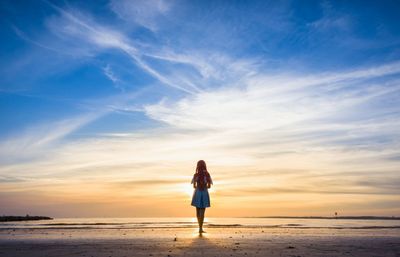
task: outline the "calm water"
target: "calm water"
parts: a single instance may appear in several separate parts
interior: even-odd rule
[[[126,229],[149,228],[174,228],[197,227],[197,222],[195,218],[58,218],[53,220],[9,222],[0,223],[0,229],[45,228],[70,229],[68,228],[81,229]],[[213,227],[261,227],[292,228],[336,228],[361,229],[365,228],[372,229],[384,229],[382,228],[400,229],[400,220],[369,220],[347,219],[309,219],[287,218],[207,218],[205,222],[206,226]]]

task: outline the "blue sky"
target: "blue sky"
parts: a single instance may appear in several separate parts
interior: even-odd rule
[[[111,190],[109,183],[141,182],[142,191],[122,190],[118,195],[119,202],[109,199],[119,211],[130,197],[146,195],[161,182],[148,183],[149,179],[156,177],[171,185],[167,190],[171,195],[178,194],[173,187],[190,179],[193,164],[204,157],[216,171],[216,181],[221,183],[215,194],[217,199],[228,203],[235,196],[248,202],[247,196],[253,199],[242,214],[252,214],[259,204],[274,200],[277,207],[273,210],[262,209],[256,214],[309,214],[311,206],[319,215],[342,209],[352,214],[370,214],[399,215],[399,160],[400,85],[400,27],[398,23],[399,4],[394,1],[160,1],[111,1],[1,1],[0,6],[1,67],[0,74],[0,163],[0,192],[10,213],[40,210],[42,205],[23,206],[26,197],[34,195],[48,203],[44,208],[55,215],[67,215],[57,212],[59,206],[69,206],[79,213],[81,202],[95,204],[104,213],[108,202],[97,201]],[[71,189],[67,185],[81,185],[89,180],[97,182],[81,199],[68,195]],[[331,202],[299,205],[296,193],[306,194],[308,201],[332,197]],[[161,212],[137,203],[143,210],[142,217]],[[234,206],[221,204],[214,215],[223,215]],[[49,198],[54,191],[60,196],[58,201]],[[321,182],[327,186],[323,191],[317,187]],[[82,210],[78,216],[92,215]],[[243,176],[250,181],[243,184]],[[237,195],[227,194],[236,190]]]

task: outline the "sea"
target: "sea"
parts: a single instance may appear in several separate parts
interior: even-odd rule
[[[297,218],[293,217],[277,218],[272,217],[262,218],[210,218],[205,219],[205,227],[218,227],[222,228],[226,227],[261,228],[287,228],[342,229],[395,229],[400,231],[400,219],[359,218]],[[24,221],[12,222],[0,222],[0,230],[5,229],[134,229],[157,228],[190,228],[197,227],[197,222],[196,218],[162,218],[159,217],[155,218],[55,218],[51,220]]]

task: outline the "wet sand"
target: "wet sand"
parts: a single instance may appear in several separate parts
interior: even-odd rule
[[[95,256],[105,257],[154,256],[288,256],[389,256],[400,256],[400,229],[316,229],[290,228],[286,229],[225,227],[226,228],[207,228],[207,232],[201,236],[192,228],[157,228],[135,229],[18,229],[4,229],[0,231],[0,255],[9,257],[20,256],[36,257],[43,256],[82,256],[86,257]]]

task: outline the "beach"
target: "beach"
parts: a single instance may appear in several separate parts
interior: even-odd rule
[[[102,256],[106,257],[141,256],[300,256],[400,256],[400,229],[395,226],[385,227],[360,227],[356,228],[330,227],[279,226],[228,224],[206,224],[206,233],[199,235],[194,224],[189,225],[178,223],[164,226],[149,224],[140,227],[110,226],[105,223],[95,223],[98,227],[92,227],[86,223],[79,225],[74,224],[70,226],[62,225],[62,229],[52,225],[47,228],[40,227],[1,227],[0,232],[0,256],[14,257],[25,256],[33,257],[46,256]]]

